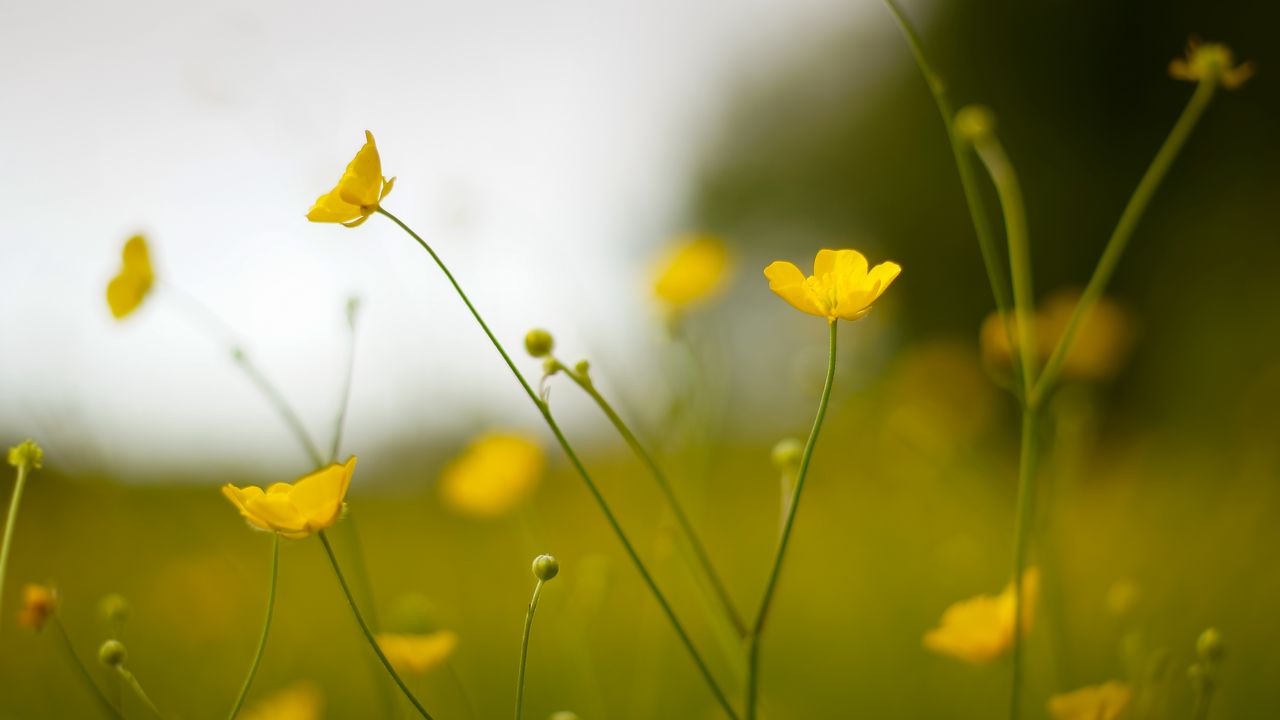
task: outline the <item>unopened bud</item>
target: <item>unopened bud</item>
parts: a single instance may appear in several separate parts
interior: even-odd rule
[[[953,122],[954,132],[961,138],[969,142],[976,142],[988,137],[995,131],[995,117],[988,107],[977,105],[969,105],[958,111]]]
[[[119,667],[127,660],[127,651],[124,645],[117,640],[111,639],[104,642],[99,649],[99,660],[105,665],[109,667]]]
[[[1225,646],[1220,632],[1215,628],[1211,627],[1202,632],[1197,640],[1196,651],[1199,658],[1206,663],[1211,664],[1219,662],[1225,653]]]
[[[802,460],[804,445],[798,438],[786,438],[776,443],[772,451],[772,461],[776,469],[785,473],[793,473],[797,471]]]
[[[541,358],[550,355],[554,348],[554,338],[547,330],[536,328],[527,333],[525,337],[525,347],[527,351],[532,357]]]
[[[544,582],[551,580],[559,573],[559,565],[558,561],[554,556],[543,554],[535,558],[532,564],[532,572],[537,579]]]

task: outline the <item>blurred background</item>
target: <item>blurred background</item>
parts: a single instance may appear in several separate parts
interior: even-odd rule
[[[770,294],[759,269],[779,258],[808,269],[818,247],[856,247],[905,271],[868,319],[844,327],[834,403],[817,455],[766,645],[763,696],[768,718],[991,717],[1005,708],[1008,660],[977,668],[924,650],[920,637],[953,601],[999,590],[1009,579],[1018,413],[978,340],[992,302],[941,121],[892,17],[877,1],[552,3],[48,3],[0,4],[1,160],[12,178],[1,195],[0,438],[8,446],[33,436],[48,456],[22,501],[0,628],[0,717],[80,717],[94,711],[52,638],[14,625],[23,581],[55,583],[80,654],[90,661],[106,631],[94,607],[109,592],[130,598],[130,665],[169,717],[224,717],[254,649],[265,597],[270,538],[247,531],[217,486],[293,479],[311,468],[306,454],[184,297],[210,307],[324,443],[338,411],[348,349],[347,298],[361,299],[345,451],[361,456],[350,498],[373,590],[362,598],[387,622],[450,628],[461,637],[453,666],[482,718],[509,713],[531,557],[553,551],[564,569],[544,595],[531,650],[528,717],[571,709],[584,718],[716,717],[712,700],[591,501],[492,348],[424,253],[382,217],[354,231],[303,219],[371,130],[396,186],[386,205],[436,247],[511,351],[534,325],[553,331],[562,360],[591,359],[592,376],[668,468],[741,608],[755,608],[777,532],[779,483],[769,452],[779,438],[807,433],[823,376],[825,329]],[[1186,671],[1200,630],[1219,626],[1229,649],[1214,716],[1264,719],[1279,715],[1280,635],[1276,513],[1280,508],[1279,106],[1274,8],[1254,3],[981,2],[907,4],[958,104],[987,103],[1024,184],[1039,300],[1084,284],[1128,196],[1193,89],[1166,76],[1190,35],[1228,43],[1259,71],[1241,90],[1219,94],[1155,198],[1108,293],[1124,319],[1111,370],[1067,383],[1048,411],[1036,560],[1046,571],[1045,601],[1030,640],[1028,717],[1044,717],[1049,694],[1159,672],[1167,718],[1191,717]],[[302,680],[322,687],[329,717],[370,717],[381,685],[315,539],[284,543],[276,626],[252,698]],[[588,400],[562,377],[550,381],[552,406],[726,685],[737,689],[735,659],[718,646],[653,484]],[[453,513],[437,488],[441,470],[477,432],[523,431],[546,448],[548,469],[530,498],[501,518],[477,519]],[[733,262],[723,293],[674,320],[653,295],[654,267],[674,237],[689,231],[723,236]],[[137,313],[115,322],[103,298],[126,237],[148,237],[158,285]],[[466,717],[464,698],[451,674],[435,671],[412,682],[438,717]],[[333,529],[340,555],[355,560],[354,522]],[[516,358],[536,378],[538,360]]]

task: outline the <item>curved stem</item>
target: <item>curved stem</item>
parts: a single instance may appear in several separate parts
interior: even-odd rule
[[[1015,526],[1013,569],[1014,620],[1011,659],[1012,663],[1009,716],[1011,720],[1015,720],[1021,715],[1021,692],[1024,649],[1024,592],[1023,583],[1028,543],[1034,514],[1035,478],[1037,459],[1037,412],[1035,408],[1023,408],[1020,457]]]
[[[117,665],[116,669],[119,675],[135,694],[151,712],[156,718],[163,718],[163,716],[150,698],[144,690],[134,674],[123,665]]]
[[[655,460],[623,420],[597,389],[589,376],[579,374],[561,364],[566,375],[595,401],[598,406],[610,421],[628,446],[647,468],[663,494],[677,522],[687,539],[696,559],[723,608],[725,615],[741,638],[746,636],[747,629],[725,585],[716,571],[710,556],[695,530],[691,521],[675,494],[670,482]]]
[[[21,499],[30,470],[27,462],[20,462],[16,470],[16,480],[9,505],[2,543],[0,543],[0,605],[2,603],[8,564],[17,517]],[[4,616],[0,608],[0,617]]]
[[[395,683],[421,716],[427,720],[432,720],[432,717],[416,698],[386,657],[360,611],[335,555],[325,532],[321,530],[317,534],[331,563],[340,586],[347,600],[359,627],[373,651]]]
[[[329,454],[329,462],[333,463],[338,461],[349,405],[353,380],[353,373],[356,354],[357,326],[359,303],[357,298],[353,297],[348,300],[347,310],[348,330],[349,330],[347,359],[339,407],[335,423],[334,431]]]
[[[426,242],[398,218],[382,208],[377,211],[390,219],[418,243],[432,258],[504,361],[513,375],[536,407],[576,471],[583,480],[618,540],[647,587],[659,605],[724,712],[734,720],[738,717],[704,660],[685,630],[665,596],[660,590],[619,523],[599,489],[551,414],[549,409],[513,362],[509,355],[485,322],[442,260]]]
[[[533,619],[544,582],[538,578],[533,591],[532,597],[527,609],[523,630],[517,682],[517,693],[515,709],[515,720],[521,720],[523,712],[523,701],[527,660],[527,655]]]
[[[229,714],[229,720],[234,720],[244,704],[263,656],[271,627],[278,580],[278,576],[280,552],[280,538],[279,534],[273,534],[272,562],[267,608],[258,646],[239,694]]]
[[[60,639],[60,644],[77,673],[107,716],[123,720],[123,715],[108,699],[104,693],[94,680],[76,652],[73,644],[60,618],[55,614],[50,621]]]
[[[305,427],[297,413],[284,397],[280,390],[254,365],[242,348],[236,346],[233,350],[233,359],[275,409],[302,446],[315,466],[319,467],[325,464],[324,457]]]
[[[1061,337],[1055,347],[1031,395],[1030,402],[1033,406],[1040,403],[1056,381],[1082,323],[1102,296],[1135,229],[1156,191],[1213,97],[1217,83],[1213,74],[1200,82],[1185,108],[1135,189],[1107,243],[1096,267]]]
[[[829,323],[829,353],[826,377],[816,416],[802,455],[793,491],[760,607],[755,618],[750,638],[745,719],[754,720],[757,712],[760,642],[777,585],[797,513],[809,466],[828,406],[835,376],[837,341],[837,321],[832,319]]]

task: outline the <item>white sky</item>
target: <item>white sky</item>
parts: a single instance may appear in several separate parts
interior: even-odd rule
[[[301,460],[281,424],[214,344],[161,294],[125,323],[112,322],[103,298],[124,238],[139,230],[149,236],[159,276],[203,300],[237,328],[260,365],[277,380],[320,437],[326,438],[344,355],[342,307],[353,291],[365,300],[348,448],[402,425],[456,429],[460,418],[491,415],[530,418],[524,398],[421,250],[381,217],[355,231],[307,223],[302,217],[315,197],[330,188],[370,128],[377,136],[387,174],[400,176],[388,206],[434,243],[502,337],[517,351],[525,328],[553,326],[563,346],[625,348],[640,341],[634,328],[652,326],[644,266],[659,241],[678,230],[693,163],[729,92],[788,50],[805,46],[828,25],[884,10],[877,3],[801,0],[321,3],[309,2],[19,2],[0,0],[0,162],[8,179],[0,201],[3,282],[0,287],[0,428],[8,445],[27,433],[64,449],[67,470],[97,468],[127,476],[134,468],[243,467],[240,457],[296,469]]]

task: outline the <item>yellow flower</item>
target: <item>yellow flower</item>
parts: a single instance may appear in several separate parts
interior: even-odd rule
[[[764,273],[769,280],[771,289],[794,307],[806,313],[826,318],[832,323],[838,319],[857,320],[870,312],[872,305],[900,273],[900,266],[892,262],[880,263],[869,271],[866,257],[854,250],[835,250],[823,249],[818,252],[814,262],[814,274],[807,278],[792,262],[776,261],[765,268]]]
[[[1109,681],[1101,685],[1085,687],[1071,692],[1052,696],[1048,702],[1048,708],[1053,720],[1117,720],[1129,704],[1132,696],[1132,690],[1129,685],[1113,681]]]
[[[332,464],[297,480],[293,483],[275,483],[264,490],[255,486],[239,488],[229,484],[223,486],[222,492],[239,510],[244,518],[255,528],[276,532],[289,539],[299,539],[334,525],[341,517],[345,496],[358,458],[352,456],[343,464]]]
[[[111,313],[117,320],[125,317],[139,307],[153,286],[154,277],[147,244],[143,236],[136,235],[128,239],[123,248],[121,268],[107,286],[107,300]]]
[[[317,720],[321,717],[323,705],[323,695],[319,687],[311,683],[303,682],[278,691],[247,709],[238,716],[241,720]]]
[[[397,670],[414,674],[424,674],[441,666],[452,654],[458,642],[457,634],[449,631],[440,631],[431,633],[411,634],[379,633],[376,638],[379,646],[387,658]]]
[[[541,447],[524,436],[508,433],[488,433],[475,439],[444,469],[440,481],[441,492],[447,504],[459,513],[479,517],[495,517],[506,513],[531,494],[541,477],[545,466],[545,457]]]
[[[1134,332],[1131,314],[1117,303],[1101,298],[1080,325],[1072,345],[1063,362],[1061,373],[1065,380],[1102,381],[1114,377],[1122,368],[1132,346]],[[1045,301],[1035,315],[1035,352],[1041,364],[1047,361],[1062,336],[1079,301],[1080,293],[1074,289],[1064,289],[1056,292]],[[984,361],[990,369],[1003,373],[1010,371],[1012,355],[1008,335],[998,312],[994,312],[985,319],[980,332],[980,342]]]
[[[730,273],[731,259],[727,245],[721,237],[710,235],[687,235],[677,239],[658,262],[653,292],[671,313],[686,310],[709,299],[723,289]]]
[[[372,134],[366,130],[366,143],[357,153],[332,191],[319,197],[307,215],[307,219],[314,222],[327,222],[340,223],[347,227],[356,227],[363,223],[378,210],[380,202],[391,192],[396,178],[387,180],[382,174],[380,157]]]
[[[35,584],[27,584],[24,588],[23,596],[24,600],[23,607],[19,613],[18,621],[20,626],[36,631],[40,631],[48,619],[56,611],[57,605],[56,594],[53,589],[46,586]]]
[[[1198,82],[1209,79],[1214,79],[1227,89],[1234,89],[1239,87],[1254,74],[1254,66],[1248,62],[1238,65],[1234,65],[1234,56],[1232,50],[1225,45],[1216,43],[1201,44],[1195,37],[1188,40],[1186,58],[1176,58],[1169,63],[1169,75],[1175,79]]]
[[[42,448],[30,438],[8,449],[7,459],[9,464],[14,467],[26,466],[31,469],[42,469],[44,454]]]
[[[1013,583],[1010,583],[999,596],[981,595],[953,604],[944,611],[939,627],[928,631],[924,637],[924,645],[929,649],[940,654],[949,655],[973,664],[987,663],[1003,654],[1011,647],[1014,633],[1015,600]],[[1030,629],[1034,613],[1034,604],[1038,586],[1038,573],[1035,568],[1028,568],[1023,575],[1023,604],[1022,623],[1024,633]]]

